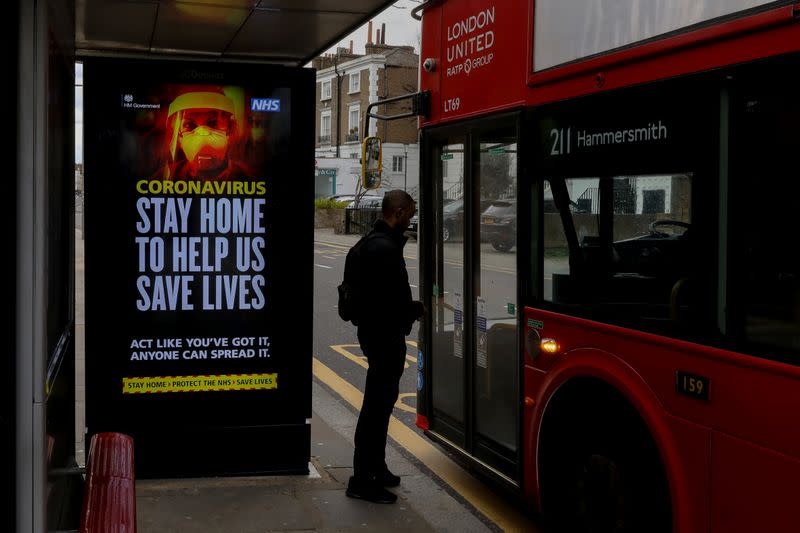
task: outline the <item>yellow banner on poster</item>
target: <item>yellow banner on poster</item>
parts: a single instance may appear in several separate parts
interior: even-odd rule
[[[241,374],[219,375],[167,376],[132,377],[123,377],[123,394],[174,393],[189,392],[257,390],[273,389],[277,388],[278,373],[269,373],[267,374]]]

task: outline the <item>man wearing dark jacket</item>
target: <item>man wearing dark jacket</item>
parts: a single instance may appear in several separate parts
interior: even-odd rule
[[[385,462],[385,450],[390,416],[399,394],[399,382],[405,365],[406,349],[405,337],[409,334],[414,322],[422,316],[422,302],[412,300],[403,251],[407,238],[404,234],[417,207],[412,197],[402,190],[393,190],[385,194],[382,204],[382,220],[377,221],[360,251],[361,274],[369,281],[369,288],[363,291],[357,318],[359,343],[368,363],[365,392],[355,434],[354,475],[350,478],[346,495],[378,503],[395,503],[397,496],[384,488],[399,486],[400,478],[390,472]]]

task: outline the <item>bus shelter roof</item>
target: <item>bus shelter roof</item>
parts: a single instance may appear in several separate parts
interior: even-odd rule
[[[122,55],[180,57],[214,60],[249,61],[301,66],[329,48],[394,2],[384,0],[128,0],[76,0],[76,47],[78,55]]]

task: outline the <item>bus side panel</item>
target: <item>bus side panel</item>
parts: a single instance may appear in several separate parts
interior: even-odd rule
[[[766,510],[775,511],[775,494],[790,494],[796,500],[800,499],[800,490],[787,472],[796,473],[800,459],[800,413],[795,407],[800,404],[800,371],[797,367],[700,345],[536,309],[527,309],[527,321],[539,324],[541,336],[554,338],[560,343],[560,352],[553,356],[541,356],[530,364],[547,372],[547,383],[554,379],[552,373],[575,366],[577,353],[604,351],[609,354],[602,363],[613,374],[605,379],[620,381],[629,374],[636,376],[634,383],[642,383],[660,408],[651,410],[635,405],[652,429],[661,427],[664,418],[658,411],[715,431],[711,451],[714,467],[710,473],[714,491],[724,487],[724,494],[736,493],[738,498],[746,500],[754,515],[764,515]],[[705,379],[705,395],[695,395],[681,386],[678,377],[685,375]],[[690,484],[705,483],[705,470],[678,473],[690,479]],[[686,450],[697,444],[684,442],[684,437],[673,436],[665,439]],[[654,432],[668,468],[672,460],[664,451],[664,435]],[[715,527],[714,531],[752,531],[738,526],[733,530]],[[624,361],[624,368],[609,367],[611,361]],[[641,395],[621,389],[634,402]],[[673,495],[683,499],[685,492],[673,488]],[[622,388],[632,390],[628,381],[622,381]],[[723,497],[712,491],[715,500]],[[539,409],[542,398],[535,398]],[[792,508],[784,508],[784,513],[792,512]],[[660,420],[651,421],[651,414]]]
[[[527,364],[529,359],[526,355],[524,369],[524,385],[523,394],[524,398],[523,425],[523,461],[524,465],[523,482],[525,499],[541,512],[541,496],[537,473],[538,441],[538,433],[539,429],[536,420],[541,421],[543,409],[539,407],[537,400],[540,396],[543,382],[546,376],[544,372]]]
[[[711,512],[712,532],[761,531],[775,533],[795,533],[800,531],[800,510],[798,506],[800,499],[800,461],[793,459],[724,434],[715,432],[712,438],[713,457],[712,461],[713,497]],[[772,418],[773,414],[765,412],[765,418]]]
[[[502,3],[486,0],[461,0],[457,2],[446,2],[426,8],[423,19],[422,65],[428,57],[436,60],[436,67],[433,73],[423,72],[421,76],[421,90],[430,90],[432,94],[430,118],[420,122],[423,126],[520,106],[525,98],[527,69],[525,61],[528,44],[528,0],[508,0]]]
[[[419,69],[420,81],[420,91],[430,91],[430,120],[436,122],[441,118],[441,75],[440,70],[442,62],[441,56],[442,24],[442,7],[431,7],[425,9],[421,24],[422,39],[420,60],[423,67]],[[434,60],[433,70],[429,71],[424,66],[426,59]],[[426,118],[420,116],[420,127]]]
[[[530,316],[544,323],[543,336],[555,336],[562,347],[561,354],[583,347],[593,347],[615,354],[633,368],[655,393],[667,413],[737,437],[800,460],[800,412],[794,406],[800,405],[800,367],[660,336],[536,309]],[[691,395],[688,390],[679,391],[678,372],[705,378],[708,382],[704,396]],[[545,357],[534,365],[544,369]],[[564,357],[557,354],[550,364]],[[550,328],[558,324],[556,333]]]
[[[526,484],[531,490],[527,497],[540,503],[541,494],[535,477],[539,470],[538,443],[545,436],[538,433],[548,402],[563,384],[574,378],[583,377],[594,377],[607,383],[623,394],[642,417],[659,449],[669,483],[676,531],[691,533],[708,532],[708,503],[710,470],[709,441],[709,429],[667,415],[654,393],[634,370],[618,357],[607,352],[595,349],[576,349],[568,352],[545,374],[530,366],[526,366],[525,396],[534,399],[533,409],[526,410],[526,429],[525,456],[533,467],[526,472]],[[545,328],[548,336],[558,335],[563,331],[557,321],[549,320]]]

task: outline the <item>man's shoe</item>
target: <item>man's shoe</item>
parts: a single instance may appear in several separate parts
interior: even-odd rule
[[[401,480],[400,476],[397,476],[387,469],[382,472],[376,475],[376,481],[385,487],[396,487],[400,485]]]
[[[346,495],[352,498],[361,499],[375,503],[388,504],[392,504],[396,502],[397,496],[383,487],[377,480],[371,479],[361,479],[351,476],[349,480],[348,487],[346,491]]]

